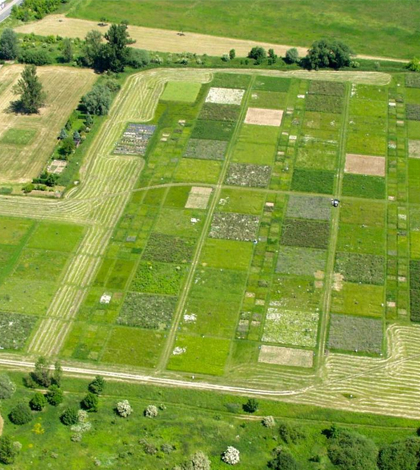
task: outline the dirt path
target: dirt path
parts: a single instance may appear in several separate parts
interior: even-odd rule
[[[284,57],[287,50],[294,46],[227,38],[187,32],[184,36],[180,36],[177,31],[166,30],[134,26],[128,26],[131,37],[137,41],[134,47],[159,52],[169,52],[176,53],[189,52],[217,56],[228,53],[230,49],[236,49],[236,56],[245,57],[253,46],[259,45],[267,49],[271,48],[280,56]],[[38,35],[58,35],[75,38],[84,38],[89,31],[96,30],[103,32],[108,28],[99,26],[97,22],[72,18],[68,18],[63,15],[50,15],[39,21],[15,28],[17,33],[34,33]],[[366,58],[376,60],[389,60],[403,62],[408,62],[404,60],[359,55],[358,58]],[[297,47],[300,56],[306,55],[307,47]]]
[[[3,431],[4,421],[0,413],[0,436],[2,435]]]

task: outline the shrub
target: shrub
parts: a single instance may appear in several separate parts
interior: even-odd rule
[[[409,437],[408,439],[387,445],[380,450],[378,460],[378,466],[380,470],[417,470],[420,462],[420,439],[416,437]]]
[[[297,470],[300,468],[298,464],[290,453],[282,451],[279,451],[273,460],[268,463],[268,467],[274,470]]]
[[[273,417],[274,416],[267,416],[263,418],[262,423],[264,427],[271,428],[275,427],[275,421]]]
[[[87,411],[92,412],[97,412],[98,410],[99,401],[98,396],[91,392],[89,392],[86,396],[81,402],[81,407]]]
[[[413,57],[408,63],[407,66],[406,66],[408,70],[415,72],[420,72],[420,61],[417,57]]]
[[[299,54],[297,49],[295,48],[290,48],[286,53],[286,60],[289,64],[293,64],[298,62],[299,60]]]
[[[18,425],[23,425],[29,423],[32,419],[32,414],[30,409],[28,405],[24,403],[19,403],[13,408],[9,414],[9,418],[12,423]]]
[[[51,58],[45,50],[39,49],[41,50],[29,50],[21,51],[20,56],[19,54],[18,60],[20,63],[31,64],[38,66],[48,65],[53,63]]]
[[[42,409],[46,406],[47,402],[46,398],[45,398],[44,394],[38,392],[33,396],[29,403],[30,408],[35,411],[42,411]]]
[[[46,394],[46,399],[50,405],[55,406],[57,406],[63,402],[63,393],[61,389],[56,385],[51,385],[48,390]]]
[[[285,443],[290,444],[296,444],[301,440],[305,438],[305,434],[299,427],[293,426],[287,423],[282,423],[279,427],[279,434],[281,438]]]
[[[144,415],[149,418],[154,418],[158,416],[158,410],[156,406],[152,405],[148,405],[146,409],[144,411]]]
[[[81,104],[87,113],[89,113],[92,115],[105,115],[108,113],[111,103],[111,95],[110,91],[108,87],[104,85],[96,85],[92,90],[82,97]]]
[[[312,69],[318,70],[320,68],[330,68],[337,69],[350,66],[352,52],[350,48],[342,42],[328,39],[322,39],[313,43],[311,48],[308,50],[308,54],[306,57],[307,66]]]
[[[255,60],[259,63],[261,63],[261,61],[267,57],[267,55],[266,51],[263,47],[257,46],[252,48],[248,55],[248,57]]]
[[[228,446],[227,450],[222,454],[222,461],[230,465],[235,465],[239,463],[240,461],[240,454],[239,450],[231,446]]]
[[[6,374],[2,374],[1,376],[0,374],[0,400],[3,399],[8,399],[12,397],[16,390],[16,386],[10,379]]]
[[[231,49],[229,52],[229,56],[230,60],[231,60],[235,59],[236,55],[236,53],[235,49]]]
[[[68,407],[63,413],[60,418],[61,421],[64,425],[69,426],[77,424],[79,420],[77,408],[73,407]]]
[[[129,416],[133,411],[133,409],[130,404],[128,400],[124,400],[122,401],[117,403],[116,410],[119,416],[125,418]]]
[[[129,53],[127,65],[128,65],[134,68],[141,68],[147,66],[150,62],[150,57],[148,51],[144,50],[131,48]]]
[[[103,391],[105,387],[106,383],[103,377],[101,376],[96,376],[96,378],[90,383],[88,387],[89,391],[97,395],[101,394]]]
[[[244,412],[245,411],[249,413],[253,413],[257,411],[259,405],[258,401],[252,398],[251,399],[247,399],[249,400],[243,405]]]
[[[193,470],[210,470],[211,466],[211,463],[207,455],[200,451],[197,452],[191,456],[190,466],[187,467],[192,469]]]
[[[9,465],[14,463],[16,455],[17,455],[18,451],[14,445],[10,437],[6,436],[2,436],[4,437],[0,437],[0,462],[6,465]]]

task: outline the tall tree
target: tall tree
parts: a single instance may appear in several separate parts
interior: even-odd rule
[[[0,59],[7,60],[13,60],[17,58],[19,51],[18,38],[16,33],[10,28],[5,28],[0,38]]]
[[[99,55],[100,50],[102,41],[102,35],[99,31],[91,30],[87,35],[85,39],[85,43],[83,49],[83,61],[85,65],[89,67],[93,67]]]
[[[309,68],[317,70],[320,68],[329,68],[338,69],[346,66],[350,66],[352,51],[347,45],[339,41],[327,39],[322,39],[313,43],[311,48],[308,50],[308,54],[306,57],[306,61]]]
[[[101,45],[100,50],[95,65],[96,68],[100,70],[110,70],[117,73],[122,72],[129,59],[129,51],[128,44],[132,43],[127,29],[127,25],[123,24],[117,25],[118,24],[113,24],[105,35],[107,42],[106,44]]]
[[[73,59],[73,47],[70,39],[66,38],[63,41],[63,48],[62,53],[64,62],[68,63],[72,61]]]
[[[35,65],[27,65],[22,73],[21,77],[13,88],[13,94],[20,95],[20,99],[17,104],[19,109],[24,112],[30,114],[39,112],[39,110],[44,104],[46,96],[41,83],[37,75],[37,71]]]

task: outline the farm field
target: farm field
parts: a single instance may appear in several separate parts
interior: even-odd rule
[[[207,0],[193,1],[189,0],[163,1],[118,0],[118,9],[115,0],[81,0],[70,7],[69,16],[96,21],[103,17],[114,23],[128,18],[132,25],[152,27],[158,26],[164,29],[199,33],[257,41],[306,47],[321,37],[339,38],[359,53],[377,56],[411,59],[417,52],[419,12],[413,6],[411,2],[401,2],[394,0],[364,2],[360,0],[349,2],[323,0],[314,4],[299,0],[283,0],[274,2],[265,0],[244,0],[232,2],[225,0]]]
[[[29,182],[41,172],[47,160],[53,151],[59,132],[66,122],[71,112],[77,105],[80,99],[92,86],[96,79],[94,73],[87,70],[75,69],[71,70],[58,67],[43,67],[39,69],[39,77],[44,86],[47,96],[46,106],[41,110],[40,114],[28,116],[22,114],[18,115],[10,111],[10,104],[15,98],[12,92],[12,88],[22,73],[23,66],[15,65],[0,68],[0,112],[1,116],[0,125],[0,183],[22,183]]]
[[[60,201],[36,201],[0,197],[0,245],[6,268],[0,279],[0,294],[11,305],[3,311],[11,336],[22,338],[16,348],[1,344],[4,358],[15,357],[16,350],[29,355],[42,354],[61,357],[67,364],[148,375],[203,384],[207,382],[239,391],[243,387],[293,402],[419,418],[420,374],[415,366],[420,344],[420,328],[413,323],[420,318],[419,288],[420,252],[417,233],[420,229],[417,109],[420,84],[409,75],[347,74],[308,74],[215,73],[210,70],[159,70],[132,75],[126,82],[90,151],[81,172],[82,184]],[[31,294],[14,302],[13,292],[19,279],[30,278],[44,256],[49,256],[52,274],[46,281],[36,276],[36,282],[51,283],[54,274],[59,281],[59,289],[34,289],[40,300],[30,302]],[[141,155],[114,153],[129,125],[154,133]],[[54,243],[43,236],[43,224],[54,224],[57,235],[68,229],[67,244],[54,249]],[[331,198],[339,199],[338,208],[331,205]],[[17,315],[11,326],[7,315]],[[10,240],[22,240],[17,248]]]

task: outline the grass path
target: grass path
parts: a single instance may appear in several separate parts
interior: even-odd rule
[[[246,57],[251,48],[258,45],[268,49],[272,48],[280,57],[284,57],[287,50],[296,46],[249,40],[243,40],[188,32],[183,36],[178,35],[179,31],[135,26],[130,25],[129,30],[131,37],[136,40],[135,47],[158,52],[164,52],[181,53],[186,51],[199,54],[207,54],[213,56],[220,56],[226,53],[235,48],[237,57]],[[32,33],[43,36],[54,35],[83,39],[90,30],[97,30],[103,33],[106,28],[99,26],[99,22],[66,17],[62,15],[49,15],[40,21],[27,24],[15,28],[16,32],[27,34]],[[400,62],[407,62],[406,60],[372,56],[358,55],[359,59],[390,60]],[[301,57],[306,55],[309,43],[307,47],[296,47]]]

